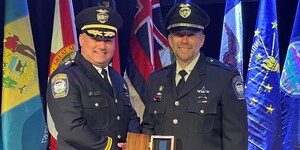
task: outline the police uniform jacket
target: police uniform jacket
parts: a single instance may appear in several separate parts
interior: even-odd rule
[[[188,78],[181,92],[177,95],[175,83],[175,75],[176,63],[162,69],[150,75],[148,88],[149,98],[144,114],[142,125],[143,129],[143,133],[162,135],[173,135],[177,140],[177,150],[247,150],[247,113],[245,100],[243,94],[243,89],[236,90],[240,86],[242,80],[237,70],[234,70],[226,66],[217,60],[210,58],[206,58],[202,52],[198,61]]]
[[[64,65],[56,70],[50,77],[47,92],[47,100],[51,116],[52,116],[55,126],[58,132],[57,140],[59,150],[84,150],[117,149],[117,142],[126,142],[127,132],[140,132],[140,123],[135,111],[131,105],[128,94],[128,89],[124,79],[115,71],[109,67],[109,74],[112,82],[113,92],[110,86],[106,83],[94,67],[87,61],[83,58],[81,54],[77,53],[74,62]]]

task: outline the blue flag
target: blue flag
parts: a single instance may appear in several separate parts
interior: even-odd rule
[[[174,4],[180,3],[183,2],[191,2],[191,0],[174,0]]]
[[[242,13],[242,7],[241,0],[227,0],[226,3],[224,19],[223,25],[222,38],[219,60],[227,65],[237,69],[240,73],[242,76],[243,72],[243,34]]]
[[[248,144],[249,150],[258,150],[256,149],[271,150],[281,148],[282,143],[281,128],[281,112],[280,89],[279,84],[280,76],[279,53],[277,20],[276,7],[276,0],[261,0],[259,5],[255,31],[252,45],[247,76],[246,81],[246,86],[245,95],[247,100],[249,132]]]
[[[296,11],[295,19],[289,46],[287,52],[280,82],[280,85],[282,97],[282,119],[283,149],[288,150],[294,150],[299,149],[300,143],[300,75],[300,18],[300,1],[298,1],[297,12]]]
[[[33,42],[28,8],[26,0],[5,0],[5,10],[3,52],[3,67],[2,88],[1,111],[1,143],[0,150],[46,150],[48,143],[48,132],[45,121],[39,87],[36,54]]]

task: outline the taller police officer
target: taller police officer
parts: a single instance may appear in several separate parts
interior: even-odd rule
[[[50,77],[47,90],[47,100],[50,112],[56,128],[58,132],[57,138],[59,150],[98,150],[102,149],[109,150],[121,149],[126,148],[126,140],[127,132],[140,132],[140,123],[135,111],[131,105],[129,97],[128,88],[122,76],[110,67],[108,65],[114,53],[115,47],[115,37],[123,22],[119,14],[113,10],[100,6],[87,8],[78,14],[75,21],[76,25],[81,31],[79,38],[79,42],[81,49],[81,54],[77,53],[73,62],[69,62],[58,68]]]
[[[194,4],[190,3],[179,3],[170,9],[165,18],[167,29],[170,33],[168,39],[170,46],[176,57],[176,62],[150,75],[148,83],[148,93],[149,99],[144,114],[142,125],[144,133],[162,135],[174,135],[177,139],[177,150],[247,150],[247,135],[248,131],[246,103],[244,96],[244,88],[242,78],[237,70],[226,66],[217,60],[205,56],[200,49],[203,45],[205,40],[205,36],[203,32],[204,28],[208,26],[210,20],[207,14],[201,8]]]

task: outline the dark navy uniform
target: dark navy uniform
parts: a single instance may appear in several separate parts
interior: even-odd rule
[[[117,149],[117,142],[126,142],[126,136],[128,131],[133,132],[140,132],[139,119],[131,105],[128,95],[128,90],[125,80],[115,71],[109,67],[109,72],[113,87],[113,92],[100,75],[95,68],[78,53],[75,58],[74,62],[70,62],[59,68],[52,74],[49,80],[49,85],[47,91],[47,99],[50,112],[58,132],[58,150],[72,150],[107,149]]]
[[[168,37],[169,43],[176,57],[176,62],[150,75],[148,83],[148,96],[149,100],[147,101],[142,124],[143,129],[143,133],[173,136],[177,139],[176,143],[177,150],[247,150],[247,138],[248,132],[246,103],[244,96],[244,87],[242,78],[237,70],[226,66],[217,60],[210,58],[206,58],[200,49],[204,42],[204,36],[203,31],[208,25],[210,21],[209,17],[201,8],[194,4],[184,2],[176,5],[170,9],[165,18],[166,27],[170,34]]]
[[[127,84],[121,75],[107,65],[112,57],[113,47],[106,48],[106,44],[112,44],[115,36],[123,23],[122,19],[118,13],[111,9],[100,6],[95,6],[81,11],[76,17],[75,21],[77,28],[81,30],[81,34],[79,40],[83,54],[77,53],[73,62],[69,62],[55,70],[49,79],[47,91],[47,101],[50,113],[58,133],[57,138],[59,150],[116,150],[120,149],[117,144],[120,143],[121,147],[125,147],[127,132],[135,132],[140,133],[140,121],[130,102]],[[110,53],[109,57],[98,57],[102,51]],[[109,76],[105,73],[107,70]],[[94,53],[98,53],[95,57]],[[92,59],[95,58],[95,63]]]
[[[247,117],[246,104],[242,94],[238,99],[236,88],[242,84],[237,78],[240,80],[239,72],[228,67],[216,60],[210,58],[206,58],[202,52],[195,67],[186,82],[182,91],[177,96],[175,82],[175,73],[176,63],[150,75],[149,80],[149,100],[145,111],[142,125],[144,133],[160,135],[174,135],[177,139],[177,150],[247,150]]]

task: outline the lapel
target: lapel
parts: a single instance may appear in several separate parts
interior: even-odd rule
[[[117,97],[117,95],[119,92],[121,86],[120,85],[121,82],[120,82],[117,80],[118,78],[119,73],[118,73],[113,69],[109,66],[108,68],[109,72],[109,74],[112,84],[114,97]]]
[[[202,75],[206,74],[206,69],[205,56],[201,51],[201,53],[200,57],[198,61],[186,82],[181,92],[177,96],[175,81],[176,67],[176,63],[173,63],[170,67],[169,71],[167,71],[167,75],[166,78],[163,83],[165,87],[169,92],[174,99],[176,99],[180,98],[186,94],[198,85],[204,80],[204,76]]]
[[[204,54],[202,52],[200,56],[200,57],[191,73],[186,82],[183,88],[179,94],[178,96],[177,94],[177,99],[182,97],[192,90],[204,80],[204,76],[202,76],[206,74],[206,64],[205,59],[206,59]],[[175,77],[174,80],[175,82]]]
[[[92,81],[105,90],[109,95],[113,96],[113,91],[110,86],[106,84],[106,83],[99,73],[98,72],[92,65],[92,64],[85,59],[83,57],[80,53],[77,53],[75,58],[74,60],[78,65],[80,68],[86,75]]]
[[[174,63],[169,67],[171,68],[167,71],[167,75],[165,80],[162,81],[166,81],[163,84],[164,86],[174,99],[177,97],[176,87],[175,83],[176,63]]]

